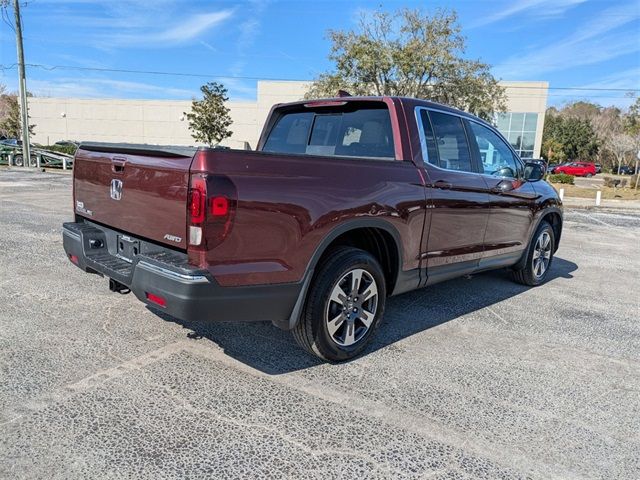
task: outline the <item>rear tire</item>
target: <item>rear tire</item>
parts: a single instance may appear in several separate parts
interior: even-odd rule
[[[555,238],[553,229],[548,222],[542,221],[533,236],[528,248],[526,256],[526,260],[523,268],[512,271],[512,278],[517,282],[529,286],[536,286],[544,283],[552,263],[555,243]]]
[[[24,164],[24,159],[22,155],[15,155],[13,158],[13,162],[14,166],[17,166],[22,167]]]
[[[300,319],[292,332],[297,343],[308,352],[326,361],[337,362],[348,360],[360,354],[371,339],[383,315],[386,297],[386,289],[384,273],[377,260],[366,251],[350,247],[340,247],[332,251],[319,267],[308,292],[304,310]]]

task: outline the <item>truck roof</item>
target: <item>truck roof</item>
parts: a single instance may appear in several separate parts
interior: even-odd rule
[[[291,106],[311,104],[316,103],[320,105],[323,103],[346,102],[359,101],[357,102],[372,101],[382,102],[387,101],[398,102],[405,105],[420,106],[430,107],[468,117],[476,119],[479,117],[459,109],[435,102],[427,100],[410,97],[396,96],[345,96],[343,97],[333,97],[317,99],[311,99],[285,103],[281,103],[274,106],[278,108]]]

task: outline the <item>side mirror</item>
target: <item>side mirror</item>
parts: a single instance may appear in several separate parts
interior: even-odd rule
[[[545,170],[544,166],[538,163],[534,162],[526,162],[524,172],[524,177],[527,181],[534,182],[541,180],[544,176]]]

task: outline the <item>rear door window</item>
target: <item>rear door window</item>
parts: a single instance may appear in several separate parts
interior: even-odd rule
[[[463,123],[461,118],[456,116],[438,112],[430,111],[429,115],[438,154],[437,159],[433,159],[429,155],[429,162],[433,163],[441,168],[458,171],[474,172],[468,143]]]
[[[393,135],[389,112],[385,104],[369,105],[357,108],[347,104],[344,111],[334,111],[326,112],[327,108],[301,112],[289,112],[282,115],[272,129],[263,147],[263,151],[282,153],[295,153],[328,156],[359,157],[386,160],[395,160],[395,153]]]

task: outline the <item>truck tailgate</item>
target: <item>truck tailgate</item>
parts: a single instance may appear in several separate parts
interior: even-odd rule
[[[195,149],[182,147],[154,147],[146,145],[83,143],[78,150],[74,162],[74,207],[77,214],[115,229],[175,247],[186,248],[187,206],[190,167]]]

